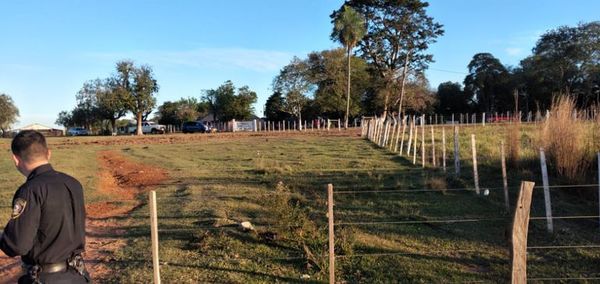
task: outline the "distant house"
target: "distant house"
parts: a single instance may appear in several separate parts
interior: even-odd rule
[[[36,124],[31,124],[20,128],[18,129],[14,129],[13,132],[18,132],[26,130],[33,130],[37,131],[41,133],[45,136],[63,136],[65,132],[61,129],[57,129],[49,127],[40,124],[34,123]]]

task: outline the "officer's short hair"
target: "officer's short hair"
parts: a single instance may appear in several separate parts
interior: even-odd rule
[[[31,162],[35,161],[39,159],[44,159],[47,157],[48,151],[46,140],[44,136],[40,132],[33,130],[25,130],[19,132],[13,139],[11,145],[12,153],[27,162]]]

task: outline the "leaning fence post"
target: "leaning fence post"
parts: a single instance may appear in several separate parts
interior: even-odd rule
[[[454,161],[455,173],[456,177],[459,177],[460,175],[460,166],[459,147],[458,132],[458,128],[455,124],[454,129]]]
[[[505,201],[505,206],[508,213],[510,211],[509,200],[508,186],[507,179],[506,162],[505,155],[505,146],[504,141],[501,141],[501,165],[502,169],[503,185]]]
[[[335,268],[334,233],[334,222],[333,205],[334,207],[333,198],[333,185],[329,183],[327,187],[328,193],[328,211],[327,215],[328,219],[328,228],[329,232],[328,236],[329,248],[329,283],[335,283]]]
[[[540,158],[544,192],[545,207],[547,223],[547,228],[549,233],[553,233],[553,224],[551,204],[551,198],[549,188],[548,175],[545,154],[543,148],[540,148]]]
[[[474,181],[475,189],[477,194],[480,194],[479,182],[478,171],[477,161],[476,146],[475,134],[471,134],[472,157],[473,163],[473,169]]]
[[[149,206],[150,212],[151,230],[151,234],[153,267],[153,279],[155,284],[161,284],[160,275],[159,253],[158,230],[157,212],[156,203],[156,191],[153,190],[149,192]]]
[[[532,182],[522,181],[517,201],[512,225],[511,244],[511,261],[512,265],[511,274],[511,283],[516,284],[527,283],[526,269],[527,259],[527,242],[529,218],[533,190],[535,183]]]
[[[417,142],[418,132],[418,128],[415,121],[414,131],[415,131],[414,135],[413,148],[413,165],[417,164],[416,163],[416,154]]]

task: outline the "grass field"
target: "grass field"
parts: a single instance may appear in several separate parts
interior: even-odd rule
[[[54,167],[77,176],[88,189],[87,201],[103,199],[96,191],[95,172],[97,168],[96,153],[101,150],[111,150],[137,162],[156,166],[168,170],[169,180],[157,187],[161,268],[163,283],[225,282],[230,283],[323,282],[327,279],[327,247],[326,184],[331,183],[335,186],[336,258],[337,280],[351,283],[507,282],[510,274],[508,247],[505,233],[510,217],[504,208],[498,149],[499,141],[504,138],[504,130],[495,126],[461,129],[462,176],[453,178],[450,158],[448,173],[412,164],[412,160],[394,154],[354,135],[343,137],[297,136],[263,137],[249,136],[158,144],[74,145],[54,140]],[[152,277],[148,207],[144,205],[137,208],[126,219],[114,219],[125,226],[128,245],[116,253],[112,267],[116,272],[109,281],[120,283],[149,283]],[[600,277],[600,249],[529,250],[528,277]],[[545,220],[530,220],[529,246],[599,244],[598,219],[578,220],[555,220],[555,234],[545,233]],[[598,207],[594,190],[552,189],[554,216],[597,215]],[[21,181],[8,158],[8,140],[0,140],[0,149],[7,154],[0,162],[0,178],[1,216],[8,219],[11,194]],[[523,147],[524,166],[509,172],[510,200],[515,201],[520,180],[526,179],[541,184],[534,148]],[[471,133],[477,133],[481,187],[491,188],[489,197],[477,196],[471,191],[444,191],[443,188],[472,188],[469,139]],[[535,189],[531,216],[544,216],[542,190]],[[241,221],[250,221],[257,231],[245,232],[238,228]],[[524,145],[532,139],[533,130],[528,128],[521,134]],[[459,223],[436,223],[435,220],[460,220],[475,219],[479,221]],[[440,189],[425,193],[419,189]]]

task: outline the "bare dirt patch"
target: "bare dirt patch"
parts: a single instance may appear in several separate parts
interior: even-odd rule
[[[166,171],[146,165],[133,162],[114,152],[99,152],[97,158],[101,168],[98,181],[98,192],[106,197],[105,200],[92,203],[86,205],[87,215],[87,240],[85,258],[87,262],[87,267],[96,282],[101,282],[109,276],[111,272],[108,267],[108,263],[114,261],[114,253],[126,245],[126,240],[122,237],[125,232],[124,228],[128,222],[126,218],[129,213],[145,201],[140,195],[153,186],[158,184],[167,179]],[[9,258],[2,254],[0,258],[0,283],[15,283],[20,273],[20,262],[18,258]]]

